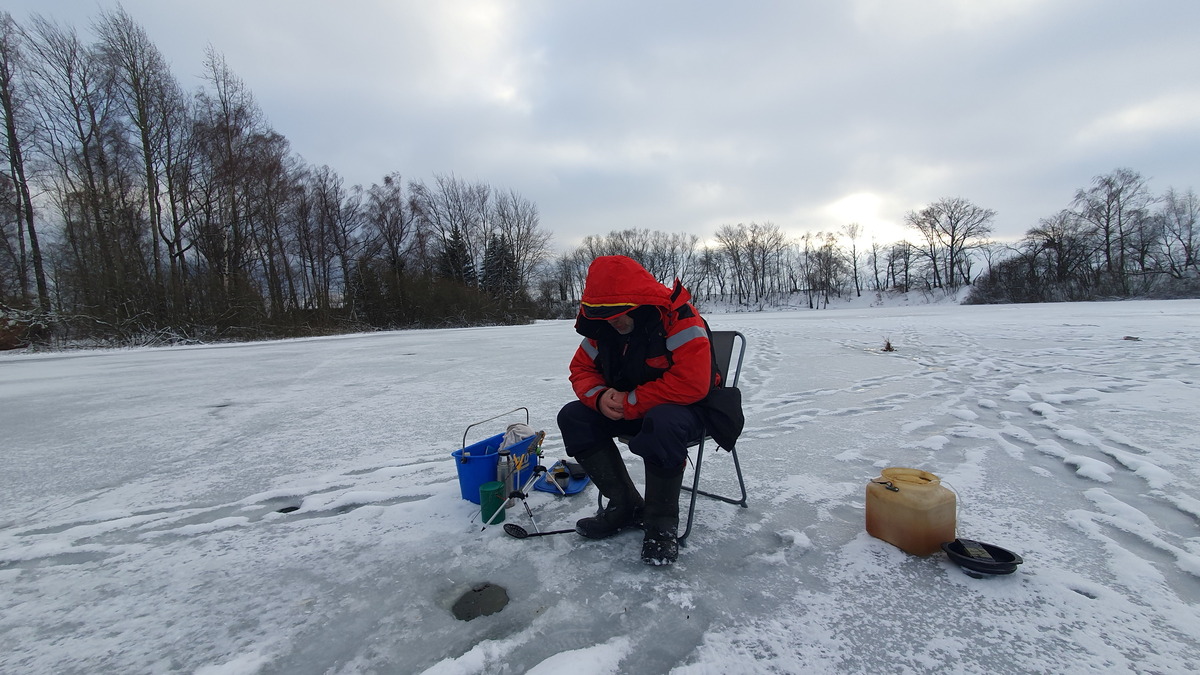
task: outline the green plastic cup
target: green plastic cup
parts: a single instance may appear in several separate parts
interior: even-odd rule
[[[479,489],[482,521],[484,525],[499,523],[504,521],[505,515],[503,506],[506,498],[504,493],[505,483],[498,481],[490,481],[482,484]],[[497,511],[501,512],[493,520],[493,516]]]

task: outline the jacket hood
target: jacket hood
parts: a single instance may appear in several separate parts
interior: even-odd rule
[[[634,311],[635,319],[643,323],[651,316],[658,316],[657,320],[665,323],[669,315],[690,301],[690,295],[677,278],[672,289],[665,286],[633,259],[620,255],[598,257],[590,264],[575,326],[577,332],[587,337],[597,339],[618,334],[605,320],[628,313],[640,306],[652,311]]]
[[[633,306],[646,305],[670,308],[672,304],[672,290],[657,281],[652,275],[633,259],[620,255],[597,257],[589,267],[582,296],[581,313],[593,314],[593,310],[600,313],[596,318],[607,318],[623,313]]]

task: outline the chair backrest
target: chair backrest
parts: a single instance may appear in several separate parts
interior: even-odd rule
[[[746,347],[746,337],[737,331],[711,331],[711,338],[717,362],[717,369],[721,376],[721,380],[724,386],[737,387]],[[740,344],[736,361],[733,360],[735,346]]]

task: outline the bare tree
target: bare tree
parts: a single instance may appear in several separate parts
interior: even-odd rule
[[[727,264],[733,300],[740,304],[756,303],[761,306],[772,297],[780,297],[789,290],[786,260],[788,245],[786,238],[777,225],[770,223],[752,223],[748,225],[740,223],[736,226],[724,225],[719,228],[715,236],[721,256],[720,260]]]
[[[905,293],[911,289],[911,276],[918,248],[906,239],[894,244],[889,248],[887,256],[886,278],[890,279],[890,287]]]
[[[382,184],[374,184],[367,190],[364,208],[364,222],[370,234],[380,245],[384,259],[389,269],[395,272],[401,272],[405,265],[405,257],[414,237],[416,228],[414,216],[409,206],[401,177],[397,172],[384,177]]]
[[[695,289],[706,299],[717,298],[725,301],[728,284],[728,263],[724,251],[717,247],[705,246],[701,250],[696,263],[696,274],[699,281],[699,288]]]
[[[351,267],[359,242],[357,231],[361,223],[358,193],[345,188],[343,179],[327,165],[306,172],[303,181],[304,200],[307,207],[302,211],[305,217],[297,220],[297,241],[306,276],[306,287],[310,292],[306,306],[317,311],[319,320],[328,320],[333,309],[343,305],[345,284],[351,277]]]
[[[246,186],[247,206],[245,231],[252,252],[245,263],[252,279],[261,287],[260,293],[268,298],[268,315],[277,321],[301,305],[297,292],[297,262],[292,255],[297,230],[303,222],[293,217],[293,206],[304,189],[301,179],[303,172],[290,157],[288,142],[276,133],[259,133],[248,138],[243,152],[247,175],[251,177]]]
[[[666,236],[662,241],[664,254],[671,262],[671,270],[669,276],[679,279],[690,289],[694,282],[695,276],[695,268],[698,263],[697,256],[697,249],[700,240],[697,235],[689,233],[675,233]]]
[[[83,307],[122,322],[140,313],[146,285],[144,274],[148,255],[143,249],[147,232],[139,215],[140,200],[131,153],[115,103],[112,72],[92,48],[82,43],[76,32],[35,16],[26,35],[31,57],[29,71],[34,101],[40,115],[39,149],[52,163],[51,196],[64,222],[64,273],[72,278]]]
[[[362,223],[361,198],[361,190],[356,187],[347,189],[342,178],[334,170],[327,166],[322,166],[318,173],[321,177],[320,186],[319,212],[326,223],[325,230],[330,238],[330,246],[335,256],[337,277],[335,290],[337,305],[343,305],[346,283],[350,279],[353,260],[362,243],[358,234]]]
[[[942,243],[937,231],[936,216],[929,208],[918,211],[911,211],[906,214],[905,219],[907,225],[920,233],[924,243],[924,248],[917,249],[930,267],[930,286],[934,288],[943,287],[943,273],[940,265],[943,259]]]
[[[1003,260],[1006,256],[1011,254],[1011,247],[1007,244],[991,240],[986,240],[980,244],[978,249],[986,264],[984,275],[990,274],[996,264]]]
[[[1078,215],[1091,226],[1093,234],[1100,242],[1100,248],[1104,257],[1104,267],[1109,282],[1117,284],[1123,292],[1128,292],[1127,259],[1136,230],[1142,226],[1148,217],[1148,208],[1152,202],[1152,197],[1141,174],[1128,168],[1119,168],[1108,174],[1094,177],[1091,188],[1077,190],[1074,202]]]
[[[206,51],[204,77],[209,88],[198,94],[197,119],[198,166],[193,189],[194,197],[201,199],[193,225],[197,238],[197,247],[206,260],[208,268],[215,277],[221,294],[214,307],[221,323],[250,321],[250,315],[260,309],[259,301],[249,283],[248,265],[255,247],[249,229],[250,194],[254,177],[253,138],[271,133],[253,96],[221,55],[210,46]]]
[[[28,135],[31,131],[23,99],[18,89],[18,71],[21,66],[20,31],[15,22],[7,12],[0,12],[0,113],[3,117],[5,138],[2,148],[8,169],[7,179],[12,185],[12,212],[15,216],[17,245],[16,256],[19,289],[23,301],[29,297],[29,263],[32,263],[34,281],[37,292],[38,305],[44,313],[50,309],[49,292],[35,218],[25,156]]]
[[[736,226],[730,225],[723,225],[718,229],[715,238],[724,259],[728,264],[730,283],[731,300],[739,304],[744,304],[750,301],[752,286],[749,273],[748,259],[750,255],[747,228],[742,223]]]
[[[1161,208],[1156,215],[1162,224],[1163,239],[1161,245],[1161,257],[1168,273],[1175,278],[1182,278],[1189,274],[1200,274],[1200,200],[1192,189],[1182,192],[1169,188],[1163,199]]]
[[[881,279],[882,270],[881,269],[881,254],[882,248],[879,242],[874,238],[872,238],[868,258],[871,266],[872,276],[872,290],[877,291],[883,291],[883,283]]]
[[[859,259],[857,248],[857,240],[861,235],[862,227],[857,221],[844,226],[842,230],[849,242],[849,261],[855,289],[856,297],[861,297],[862,286],[860,278]]]
[[[652,234],[650,230],[645,228],[631,228],[622,230],[615,230],[609,233],[608,238],[610,254],[625,255],[636,260],[641,264],[657,278],[661,275],[659,261],[655,260],[652,254]]]
[[[452,252],[455,259],[465,256],[457,265],[468,265],[474,270],[479,270],[486,250],[488,229],[491,188],[484,183],[470,183],[452,175],[436,174],[431,187],[420,181],[410,183],[411,205],[420,227],[430,234],[437,243],[437,255],[444,258]],[[467,277],[459,269],[453,276],[461,280]]]
[[[1094,247],[1085,225],[1076,213],[1065,209],[1052,216],[1041,220],[1038,226],[1026,232],[1023,249],[1033,262],[1044,252],[1047,261],[1045,279],[1056,286],[1061,297],[1053,299],[1076,300],[1085,297],[1084,289],[1077,287],[1080,282],[1086,282]]]
[[[810,237],[805,235],[805,253],[809,261],[806,266],[808,273],[808,286],[811,290],[810,307],[827,309],[831,295],[840,295],[842,283],[848,272],[848,262],[843,252],[839,250],[836,233],[819,232]],[[815,298],[815,306],[812,298]]]
[[[491,211],[491,228],[500,234],[512,249],[517,270],[518,280],[522,288],[528,289],[531,285],[535,270],[546,260],[550,252],[551,233],[541,228],[537,206],[514,190],[501,191],[497,190]]]
[[[173,204],[179,199],[171,194],[171,170],[180,159],[178,136],[180,129],[186,129],[182,91],[161,53],[141,26],[120,6],[114,10],[103,10],[96,25],[101,53],[115,77],[114,93],[132,127],[134,141],[139,149],[147,215],[151,232],[154,290],[179,303],[182,284],[181,251],[184,247],[180,223],[172,217],[170,224],[164,217],[163,190],[168,190],[167,200]],[[165,259],[161,249],[163,243],[167,248]],[[168,270],[163,269],[164,260],[168,262]]]
[[[970,266],[967,257],[970,251],[978,246],[992,231],[992,221],[996,212],[975,205],[968,200],[958,197],[941,199],[919,211],[910,211],[906,216],[906,223],[921,233],[926,243],[924,253],[931,265],[932,277],[931,287],[938,288],[944,284],[953,290],[961,284],[970,284]]]
[[[768,222],[763,224],[751,223],[747,230],[747,260],[750,267],[752,286],[755,296],[755,301],[761,305],[773,297],[779,297],[784,288],[782,268],[783,257],[786,247],[786,237],[776,224]]]

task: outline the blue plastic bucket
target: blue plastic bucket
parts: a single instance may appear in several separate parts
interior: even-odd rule
[[[468,449],[460,449],[451,453],[457,468],[461,497],[476,504],[480,503],[479,489],[484,483],[496,480],[498,455],[494,452],[487,454],[472,452]]]
[[[497,480],[498,451],[505,434],[498,434],[451,453],[457,467],[461,497],[476,504],[481,503],[479,490],[483,483]],[[536,454],[529,452],[537,434],[508,448],[515,462],[520,457],[521,468],[517,474],[516,488],[521,488],[529,478],[539,458]]]

